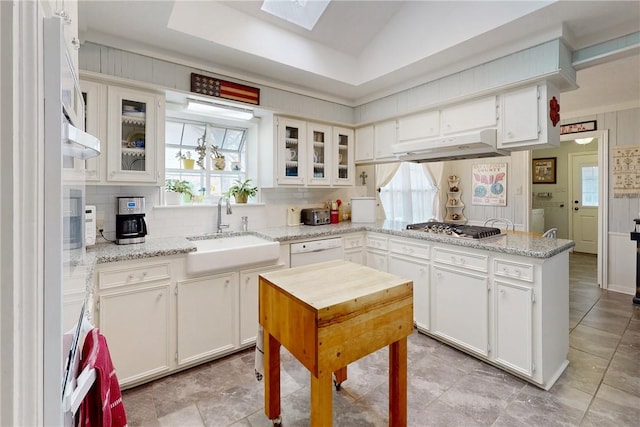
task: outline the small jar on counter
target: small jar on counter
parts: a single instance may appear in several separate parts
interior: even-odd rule
[[[337,202],[333,201],[335,202],[331,202],[330,213],[330,220],[331,224],[335,224],[339,223],[339,215],[338,206]]]

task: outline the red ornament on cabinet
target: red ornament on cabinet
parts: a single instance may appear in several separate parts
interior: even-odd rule
[[[555,127],[560,120],[560,106],[555,96],[550,100],[550,118],[554,127]]]

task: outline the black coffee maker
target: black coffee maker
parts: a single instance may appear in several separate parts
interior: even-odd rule
[[[147,233],[147,228],[145,220],[145,201],[144,197],[118,197],[118,212],[116,216],[116,243],[121,245],[128,244],[141,243],[145,241],[145,237]]]

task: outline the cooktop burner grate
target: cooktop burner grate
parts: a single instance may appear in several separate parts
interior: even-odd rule
[[[498,228],[479,226],[461,225],[443,222],[426,222],[422,223],[410,224],[405,228],[413,230],[421,230],[432,233],[439,234],[449,235],[454,237],[458,237],[478,239],[494,236],[501,234],[501,230]]]

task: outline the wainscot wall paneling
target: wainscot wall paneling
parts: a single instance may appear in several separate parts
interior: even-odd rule
[[[609,270],[608,289],[613,291],[625,293],[631,295],[635,294],[635,268],[626,268],[623,266],[633,266],[636,262],[636,242],[631,240],[628,232],[626,233],[609,233],[608,237],[609,243],[608,272]],[[631,296],[628,301],[631,303]]]
[[[159,88],[174,89],[186,92],[190,92],[190,76],[192,72],[209,75],[229,80],[228,76],[217,75],[202,68],[196,68],[121,50],[88,42],[81,45],[79,56],[80,70],[88,71],[159,86]],[[261,108],[269,109],[279,113],[350,126],[354,123],[353,111],[352,107],[266,86],[260,86]],[[240,82],[255,85],[252,82]]]
[[[370,123],[433,108],[445,104],[491,92],[539,78],[552,76],[557,79],[561,91],[574,84],[576,76],[575,70],[571,66],[571,53],[561,40],[553,40],[467,69],[356,107],[354,118],[356,124]]]

